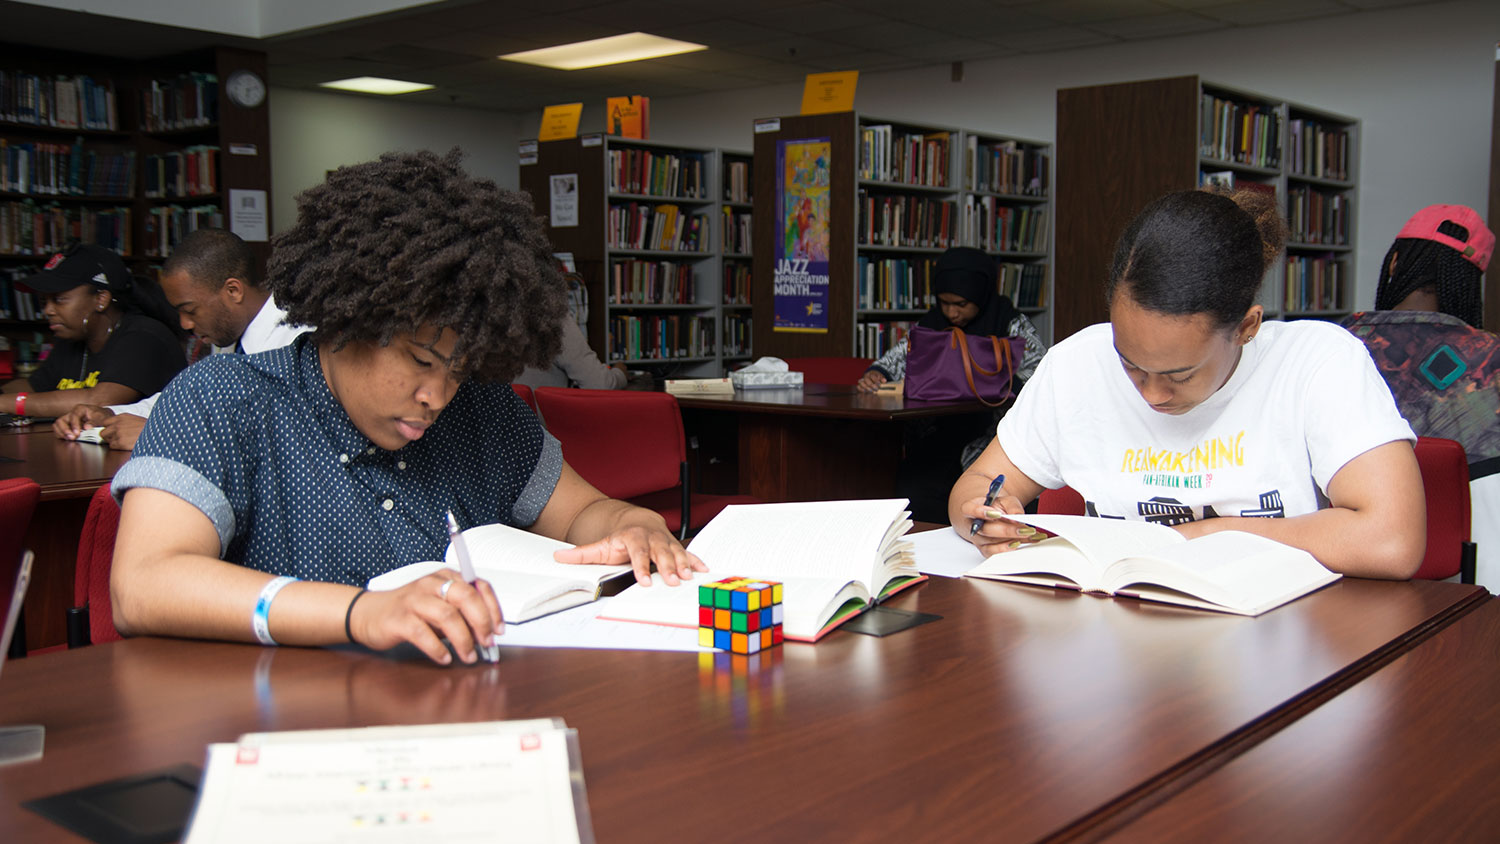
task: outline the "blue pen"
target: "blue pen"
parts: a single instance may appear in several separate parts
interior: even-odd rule
[[[995,498],[1002,489],[1005,480],[1005,476],[1003,473],[996,476],[989,486],[985,500],[984,505],[987,508],[991,506]],[[974,519],[971,525],[970,538],[974,537],[977,533],[984,519]]]

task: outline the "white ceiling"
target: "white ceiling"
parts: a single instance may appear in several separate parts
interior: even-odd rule
[[[194,14],[193,24],[242,32],[265,31],[317,19],[290,9],[297,5],[345,14],[404,5],[408,8],[351,18],[260,39],[70,10],[84,7],[118,9],[122,4],[71,0],[66,8],[0,0],[0,41],[131,58],[149,58],[220,44],[252,47],[268,53],[272,85],[311,89],[319,82],[355,76],[381,76],[434,84],[436,89],[403,96],[403,100],[492,110],[527,111],[556,102],[591,101],[625,93],[664,97],[793,82],[812,72],[853,69],[874,72],[1094,46],[1431,3],[1436,0],[929,0],[525,0],[446,0],[417,4],[380,0],[219,0],[259,9],[254,29],[227,25],[250,19],[238,12],[221,19]],[[598,69],[558,71],[497,61],[498,54],[637,30],[707,44],[707,51]],[[183,3],[202,5],[206,0],[139,0],[129,5],[150,15]]]

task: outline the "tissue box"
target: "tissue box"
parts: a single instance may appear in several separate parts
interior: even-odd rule
[[[737,371],[730,374],[731,381],[735,389],[745,390],[760,389],[800,389],[803,385],[804,373],[788,371],[773,372],[757,371]]]

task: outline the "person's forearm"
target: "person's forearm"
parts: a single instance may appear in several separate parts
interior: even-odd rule
[[[1372,513],[1362,513],[1345,508],[1333,507],[1310,514],[1288,518],[1224,517],[1193,523],[1196,528],[1185,532],[1190,535],[1227,530],[1236,530],[1263,536],[1307,551],[1329,570],[1352,576],[1389,579],[1407,579],[1418,569],[1425,551],[1425,525],[1420,513],[1411,519],[1388,518]]]
[[[25,414],[30,416],[60,417],[79,404],[110,405],[132,402],[140,398],[140,392],[119,384],[105,383],[89,388],[29,393],[25,403]]]
[[[640,527],[666,529],[665,521],[659,513],[618,500],[605,498],[592,503],[580,511],[569,527],[565,541],[578,545],[594,542],[629,527]]]

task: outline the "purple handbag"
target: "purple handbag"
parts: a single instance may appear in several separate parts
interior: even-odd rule
[[[997,407],[1014,397],[1013,380],[1017,363],[1024,351],[1024,338],[987,335],[967,335],[959,327],[937,330],[916,326],[909,333],[903,395],[908,399],[930,401],[949,401],[976,399],[988,406]]]

